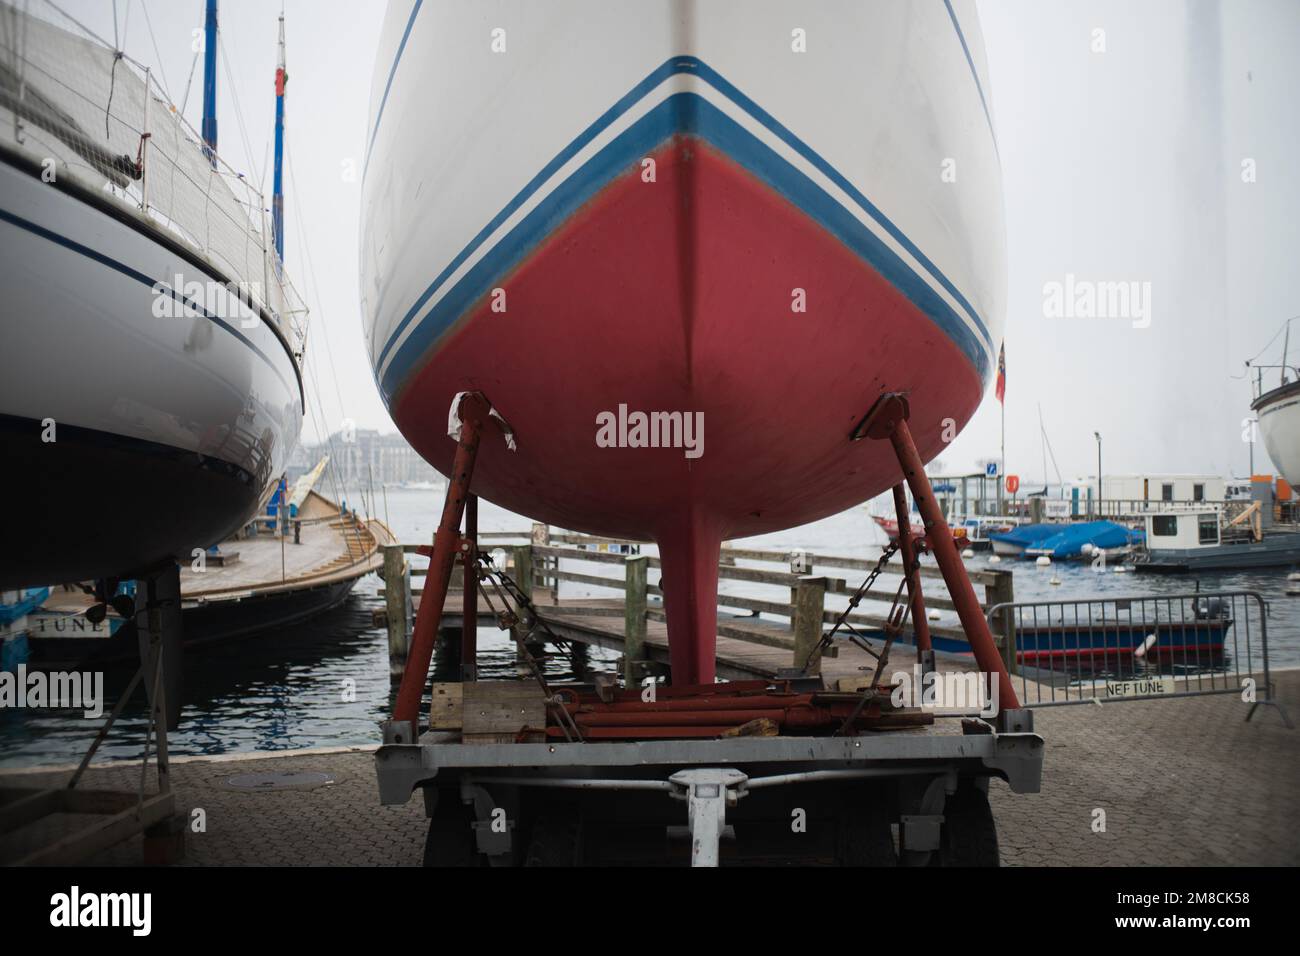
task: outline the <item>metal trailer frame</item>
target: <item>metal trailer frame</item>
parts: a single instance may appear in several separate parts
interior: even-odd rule
[[[381,804],[405,804],[417,788],[425,790],[427,815],[433,817],[437,791],[455,790],[471,810],[478,849],[494,865],[512,865],[519,857],[518,825],[526,791],[543,788],[611,792],[654,791],[686,802],[692,865],[717,866],[727,811],[755,790],[779,786],[872,779],[898,788],[899,836],[902,863],[925,866],[939,848],[946,799],[966,783],[986,791],[989,777],[1002,778],[1014,793],[1035,793],[1040,787],[1044,743],[1033,731],[1031,711],[1006,711],[1001,721],[1010,728],[1000,733],[984,722],[966,722],[963,734],[874,733],[842,737],[772,737],[603,743],[463,744],[452,732],[428,731],[417,744],[397,742],[409,728],[385,723],[385,742],[375,757]]]
[[[983,844],[994,829],[985,794],[990,776],[1000,777],[1018,794],[1039,791],[1044,743],[1033,731],[1031,710],[1023,710],[929,484],[906,422],[910,412],[904,395],[883,393],[849,435],[849,440],[889,440],[922,515],[929,547],[939,565],[980,668],[998,679],[1000,708],[994,723],[966,719],[959,734],[753,737],[589,743],[460,743],[455,733],[419,730],[419,712],[454,562],[459,558],[466,569],[461,680],[474,680],[476,596],[470,585],[477,550],[475,500],[471,487],[475,458],[492,407],[480,392],[466,392],[456,397],[454,416],[460,423],[458,443],[421,602],[392,720],[383,723],[383,744],[375,756],[381,804],[404,804],[418,786],[425,792],[427,815],[436,821],[440,794],[452,789],[471,812],[475,850],[496,865],[508,865],[520,859],[514,832],[531,791],[557,789],[579,794],[602,791],[632,799],[656,791],[687,803],[687,828],[690,837],[692,865],[717,866],[720,840],[728,834],[727,813],[749,795],[776,787],[836,783],[834,798],[853,802],[818,806],[866,811],[881,856],[894,857],[882,847],[882,793],[887,794],[890,817],[897,816],[902,861],[926,865],[959,826],[964,847]],[[919,576],[909,570],[907,582],[923,667],[933,669]],[[917,545],[903,530],[905,500],[898,485],[894,499],[900,511],[900,545],[907,559]],[[866,795],[849,784],[869,780],[880,784]],[[953,818],[945,821],[945,806],[952,806]],[[996,862],[995,834],[991,861]]]

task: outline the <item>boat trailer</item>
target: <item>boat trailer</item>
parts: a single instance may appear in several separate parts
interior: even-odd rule
[[[883,394],[849,437],[891,441],[924,523],[925,534],[900,533],[907,601],[892,614],[885,644],[870,680],[845,692],[825,689],[806,663],[769,681],[618,689],[609,677],[592,684],[549,685],[530,649],[545,626],[526,601],[498,613],[498,624],[513,633],[540,689],[522,681],[479,682],[474,671],[479,582],[490,581],[499,594],[522,597],[476,545],[476,500],[470,490],[476,449],[493,416],[486,398],[471,391],[455,398],[460,435],[438,530],[428,554],[430,565],[392,720],[385,721],[376,763],[381,804],[403,804],[420,788],[430,822],[425,865],[557,865],[684,862],[713,867],[725,860],[833,862],[843,865],[997,865],[997,835],[987,797],[990,777],[1003,779],[1015,793],[1038,792],[1044,741],[1033,732],[1032,711],[1022,709],[906,427],[907,403],[903,395]],[[987,721],[972,713],[961,718],[961,732],[935,732],[932,712],[895,706],[880,680],[891,643],[910,613],[921,669],[934,671],[917,557],[923,550],[934,554],[981,671],[997,683],[997,711]],[[459,558],[466,570],[460,683],[435,683],[428,722],[422,730],[420,712],[453,566]],[[893,489],[901,529],[908,525],[902,484]],[[842,628],[862,646],[845,614],[824,639],[818,651]]]

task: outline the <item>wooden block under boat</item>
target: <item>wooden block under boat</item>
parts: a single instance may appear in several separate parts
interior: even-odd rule
[[[434,683],[432,689],[430,720],[430,729],[441,730],[461,729],[463,723],[462,710],[463,705],[462,682]]]
[[[511,742],[524,727],[540,728],[546,726],[546,705],[541,689],[531,682],[511,681],[491,681],[487,682],[471,682],[462,684],[462,726],[464,737],[486,734],[508,735]]]

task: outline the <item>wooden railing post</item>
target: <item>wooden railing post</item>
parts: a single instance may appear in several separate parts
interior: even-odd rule
[[[807,674],[821,674],[821,654],[814,652],[822,637],[825,596],[829,581],[825,577],[801,576],[795,592],[792,620],[794,635],[793,667],[801,669],[808,660]]]
[[[384,548],[384,573],[388,647],[391,677],[400,678],[404,670],[408,652],[411,629],[411,579],[409,566],[405,560],[402,545],[389,545]]]
[[[801,575],[809,575],[813,572],[812,558],[811,554],[802,550],[794,550],[789,555],[790,573]],[[797,587],[790,587],[790,604],[793,609],[797,604]],[[791,628],[794,629],[794,616],[792,612],[791,619]]]
[[[626,686],[630,688],[639,686],[644,674],[644,648],[647,626],[646,614],[647,604],[648,559],[645,555],[628,556],[625,561],[624,677]]]
[[[551,579],[546,573],[546,569],[553,560],[558,568],[558,560],[543,556],[539,566],[539,574],[536,582],[537,586],[544,589],[548,587],[552,589],[552,603],[558,603],[558,580]],[[531,543],[536,546],[546,547],[550,545],[550,530],[548,525],[540,522],[533,522],[531,529]]]
[[[533,578],[532,549],[531,545],[520,545],[513,548],[514,570],[514,580],[521,592],[531,600],[533,595]]]
[[[992,623],[998,636],[1004,664],[1009,675],[1017,672],[1015,645],[1016,641],[1014,611],[1009,608],[1004,608]],[[1005,570],[990,571],[994,578],[986,584],[986,610],[1000,604],[1012,604],[1014,599],[1013,573]]]

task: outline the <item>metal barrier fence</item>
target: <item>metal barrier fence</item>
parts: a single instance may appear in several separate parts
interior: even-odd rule
[[[1236,693],[1253,702],[1247,720],[1261,703],[1277,707],[1288,727],[1293,726],[1283,708],[1271,699],[1267,627],[1268,606],[1260,594],[1250,591],[1200,591],[1192,593],[1130,596],[997,604],[986,610],[990,626],[1001,642],[1023,706],[1036,707],[1092,702],[1098,700],[1119,701]]]

